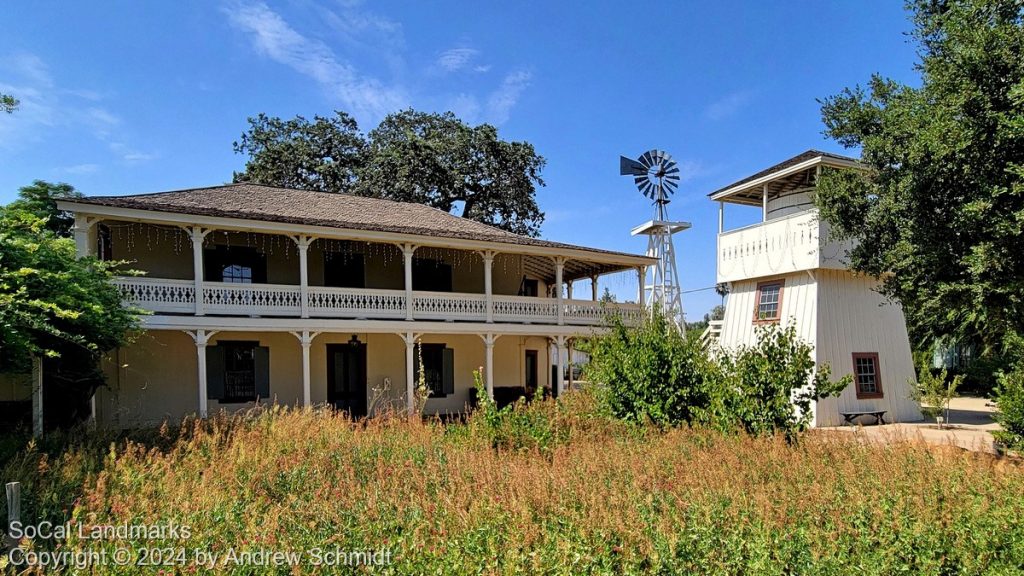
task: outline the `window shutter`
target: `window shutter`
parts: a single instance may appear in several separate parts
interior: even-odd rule
[[[450,348],[444,348],[443,353],[443,371],[442,375],[443,381],[443,391],[445,395],[449,395],[454,394],[454,351]]]
[[[270,383],[269,360],[269,347],[257,347],[254,349],[255,371],[255,387],[257,396],[261,400],[265,400],[270,398]]]
[[[221,400],[224,396],[224,382],[226,365],[225,360],[225,348],[220,346],[207,346],[205,350],[206,351],[207,393],[207,398],[212,399]]]

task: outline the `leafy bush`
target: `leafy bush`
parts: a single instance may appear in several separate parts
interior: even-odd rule
[[[1019,366],[1015,369],[999,376],[996,391],[996,402],[998,410],[994,417],[1003,430],[993,431],[993,437],[1012,450],[1024,453],[1024,366]]]
[[[580,347],[590,353],[590,362],[586,369],[586,379],[602,384],[597,393],[612,415],[628,421],[640,423],[651,422],[662,427],[686,422],[713,424],[721,420],[725,406],[716,366],[698,341],[684,337],[663,313],[656,311],[637,327],[626,326],[620,318],[613,318],[607,334],[592,338]]]
[[[917,381],[910,380],[911,398],[919,403],[922,411],[926,416],[936,419],[946,413],[948,424],[948,417],[949,403],[964,380],[965,375],[957,375],[950,378],[946,369],[936,372],[925,362],[918,364],[917,375]]]
[[[718,357],[726,382],[725,390],[729,391],[727,411],[747,432],[757,435],[783,432],[789,436],[806,429],[813,418],[814,402],[826,397],[837,395],[853,381],[850,375],[834,382],[830,380],[830,368],[827,364],[817,365],[814,360],[813,349],[799,338],[794,327],[781,328],[773,324],[757,330],[757,345],[741,347]]]
[[[829,381],[830,371],[828,365],[816,366],[810,346],[800,340],[792,327],[783,329],[773,325],[759,330],[757,344],[727,352],[710,353],[696,338],[684,337],[659,311],[635,327],[625,326],[620,320],[614,319],[608,334],[592,338],[585,348],[591,356],[587,379],[600,383],[599,396],[614,416],[633,422],[650,421],[662,427],[686,423],[724,429],[740,427],[753,434],[769,434],[779,431],[791,436],[807,427],[813,416],[812,403],[820,398],[837,394],[851,382],[849,377],[833,382]]]

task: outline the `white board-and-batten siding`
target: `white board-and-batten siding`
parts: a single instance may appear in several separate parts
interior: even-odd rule
[[[855,386],[849,386],[838,397],[825,399],[816,405],[813,426],[830,426],[843,424],[840,412],[875,410],[885,410],[888,421],[920,420],[921,416],[917,405],[911,400],[909,380],[915,376],[903,312],[875,291],[875,281],[840,270],[818,270],[732,282],[727,299],[720,343],[726,349],[756,344],[758,323],[753,322],[758,283],[783,279],[782,305],[779,324],[784,327],[795,325],[799,337],[812,346],[816,362],[829,364],[833,380],[853,373],[853,352],[878,353],[878,369],[884,397],[877,399],[857,399]]]
[[[922,418],[918,405],[910,398],[912,381],[915,377],[913,362],[904,315],[900,307],[889,301],[875,290],[877,282],[870,278],[839,270],[817,270],[816,274],[820,309],[816,341],[818,362],[830,364],[834,379],[854,372],[852,354],[861,352],[878,354],[878,371],[883,397],[875,399],[857,399],[855,385],[844,390],[839,397],[818,402],[818,425],[837,425],[842,423],[840,412],[872,410],[886,410],[886,420],[899,422],[918,420]]]

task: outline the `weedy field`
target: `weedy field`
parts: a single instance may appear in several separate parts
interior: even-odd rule
[[[383,418],[358,423],[327,410],[271,409],[243,416],[214,418],[126,438],[84,437],[55,446],[9,447],[1,480],[23,482],[23,519],[98,524],[188,525],[191,537],[179,540],[84,540],[75,536],[60,545],[65,551],[176,546],[222,554],[233,550],[388,549],[390,564],[340,569],[392,574],[900,574],[1016,574],[1024,571],[1024,467],[1018,461],[913,443],[867,444],[845,435],[809,432],[793,443],[782,437],[756,437],[685,428],[664,430],[622,423],[602,415],[585,392],[554,401],[538,401],[509,412],[480,412],[464,423],[446,424]],[[275,568],[217,564],[214,571],[226,573],[337,573],[338,567],[304,565]],[[120,567],[94,566],[93,573],[185,573],[205,570],[197,567]],[[53,542],[22,542],[27,549],[45,550]]]

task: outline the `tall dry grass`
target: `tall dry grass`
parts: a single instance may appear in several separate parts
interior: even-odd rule
[[[665,432],[625,427],[594,414],[582,393],[566,403],[546,402],[527,409],[538,412],[530,426],[548,426],[557,440],[544,447],[507,448],[479,420],[448,426],[389,418],[355,423],[328,410],[274,410],[258,415],[187,423],[182,430],[165,432],[161,442],[113,444],[77,489],[69,517],[87,524],[155,524],[173,521],[191,527],[191,539],[167,544],[223,552],[229,548],[303,551],[315,547],[393,550],[392,563],[371,571],[396,574],[602,574],[606,573],[713,574],[1008,574],[1024,572],[1024,473],[1018,462],[908,442],[885,445],[862,443],[849,436],[807,435],[800,443],[682,428]],[[71,549],[113,548],[126,543],[71,541]],[[35,486],[48,486],[45,476],[63,473],[50,457]],[[239,574],[263,573],[250,566],[220,566],[217,571]],[[336,572],[306,565],[295,568],[275,568],[279,573]],[[135,573],[134,569],[107,567],[95,573]],[[132,547],[154,546],[154,542],[134,541]],[[69,456],[68,468],[82,465]]]

